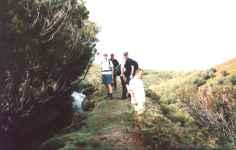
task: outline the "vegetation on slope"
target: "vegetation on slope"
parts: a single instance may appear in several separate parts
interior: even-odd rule
[[[68,132],[58,135],[43,144],[43,150],[58,149],[64,150],[75,149],[115,149],[125,149],[136,150],[138,145],[140,150],[173,149],[173,150],[192,149],[214,149],[231,150],[236,148],[236,96],[236,88],[233,74],[217,76],[217,73],[214,68],[204,71],[187,72],[183,73],[150,71],[146,71],[144,78],[147,96],[146,110],[139,121],[135,120],[130,105],[125,101],[121,101],[117,99],[110,101],[104,100],[104,96],[100,82],[99,70],[98,67],[91,68],[93,73],[89,72],[86,80],[91,80],[88,82],[97,86],[97,91],[91,98],[94,100],[95,106],[94,110],[86,113],[87,118],[85,124],[82,128],[75,128]],[[115,96],[118,97],[121,91],[117,91]],[[138,142],[135,142],[135,137]]]
[[[95,52],[95,46],[97,29],[96,25],[88,20],[89,14],[82,0],[19,0],[15,1],[11,0],[2,0],[0,3],[0,50],[1,52],[0,59],[0,145],[1,149],[8,150],[14,150],[18,149],[27,150],[35,149],[39,143],[47,137],[52,135],[58,130],[62,128],[70,122],[72,117],[72,102],[70,99],[72,88],[71,83],[83,74],[86,69],[90,66]]]
[[[235,149],[236,145],[235,128],[236,130],[236,94],[236,88],[234,82],[234,75],[233,74],[226,76],[216,77],[217,72],[213,69],[205,71],[194,72],[181,76],[177,76],[174,78],[156,85],[157,84],[150,85],[147,93],[153,100],[151,104],[148,104],[148,108],[143,121],[141,129],[145,139],[150,139],[145,142],[151,144],[153,149],[163,148],[180,149]],[[224,81],[221,81],[223,77]]]
[[[222,71],[226,71],[230,73],[236,73],[236,58],[232,59],[228,61],[217,66],[216,67],[217,71],[222,72]]]
[[[96,86],[96,91],[91,95],[89,95],[89,99],[94,103],[94,109],[90,111],[87,111],[80,115],[74,117],[74,120],[71,126],[65,129],[52,138],[48,140],[41,146],[40,150],[76,150],[80,149],[87,150],[124,150],[124,149],[131,150],[135,150],[140,148],[141,144],[133,139],[133,134],[134,130],[133,125],[133,118],[132,109],[127,101],[120,100],[119,98],[121,94],[120,88],[114,92],[114,100],[108,100],[104,98],[105,95],[101,84],[100,75],[100,70],[97,66],[93,66],[90,70],[85,80],[88,85]],[[86,116],[84,120],[80,121],[81,115]],[[83,124],[81,127],[81,122]]]

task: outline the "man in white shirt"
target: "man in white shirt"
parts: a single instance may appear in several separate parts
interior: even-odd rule
[[[133,105],[134,109],[137,113],[138,114],[142,114],[144,112],[145,108],[145,96],[144,85],[142,79],[143,74],[143,70],[139,69],[138,69],[135,74],[134,78],[132,79],[131,80],[128,86],[128,90],[131,96],[131,104]]]
[[[112,62],[108,59],[108,55],[109,54],[105,53],[103,54],[103,58],[101,62],[101,67],[102,79],[102,83],[106,86],[107,92],[107,97],[111,99],[113,98],[112,93],[113,91],[112,87],[113,75],[114,71]]]

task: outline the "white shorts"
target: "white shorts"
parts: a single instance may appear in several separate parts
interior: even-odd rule
[[[142,114],[144,112],[145,108],[145,103],[141,102],[136,104],[132,104],[134,108],[134,109],[138,114]]]

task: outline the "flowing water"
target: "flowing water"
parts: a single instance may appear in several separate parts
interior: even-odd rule
[[[83,112],[84,111],[82,105],[83,105],[83,101],[84,101],[86,97],[87,96],[82,93],[75,91],[74,91],[71,96],[72,96],[74,101],[73,102],[73,110],[75,110],[77,112]]]

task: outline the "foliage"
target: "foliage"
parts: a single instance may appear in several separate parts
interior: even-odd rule
[[[217,75],[215,75],[217,71],[215,68],[212,68],[208,70],[204,73],[204,79],[207,80],[211,78],[213,78]]]
[[[202,86],[199,87],[192,83],[197,78],[201,77],[206,72],[193,72],[191,73],[185,73],[181,74],[177,73],[171,78],[162,80],[159,84],[153,82],[147,88],[146,86],[147,94],[146,110],[139,121],[131,119],[131,112],[126,112],[127,102],[119,101],[104,101],[101,95],[97,93],[94,98],[96,101],[95,109],[88,114],[87,123],[82,129],[73,131],[72,133],[64,134],[62,136],[58,136],[45,143],[46,148],[54,145],[56,148],[59,144],[62,149],[78,149],[79,146],[85,149],[115,149],[111,137],[111,129],[120,125],[121,128],[129,127],[125,130],[130,131],[133,127],[138,127],[138,133],[140,133],[143,144],[147,150],[160,149],[171,149],[175,150],[190,149],[235,149],[235,127],[234,127],[228,123],[235,120],[236,113],[235,101],[233,100],[235,93],[235,87],[230,84],[230,76],[226,77],[224,83],[220,85],[218,83],[218,78],[213,77],[208,79],[206,83]],[[228,97],[232,100],[230,103],[230,109],[225,111],[224,115],[220,115],[222,103],[222,96],[227,93],[229,93]],[[144,76],[144,81],[158,80],[163,78],[152,72],[147,72]],[[199,103],[205,98],[203,97],[212,98],[213,104],[207,111],[205,104]],[[97,135],[104,135],[104,133],[109,135],[109,140],[96,140],[94,145],[94,140]],[[88,73],[90,81],[95,81],[95,77],[98,81],[99,76]],[[93,67],[92,70],[97,73],[98,69]],[[98,90],[99,84],[94,83]],[[153,75],[157,78],[153,79]],[[189,104],[193,104],[190,108]],[[131,127],[132,121],[134,125]],[[230,119],[227,121],[227,116]],[[122,127],[121,124],[126,125]],[[129,142],[127,146],[131,145]],[[220,122],[224,119],[223,123]],[[152,79],[147,79],[151,77]]]
[[[234,85],[236,85],[236,75],[232,75],[230,78],[231,83]]]
[[[223,70],[220,72],[223,77],[224,75],[224,77],[229,75],[229,73],[225,70]]]
[[[205,128],[201,129],[194,125],[194,120],[183,110],[175,104],[167,105],[169,104],[163,104],[159,105],[155,104],[150,100],[147,105],[147,110],[143,116],[143,118],[140,123],[141,133],[144,137],[145,145],[149,145],[150,149],[156,149],[160,148],[167,149],[200,149],[205,147],[205,142],[207,138],[205,131]]]
[[[16,1],[8,0],[0,2],[0,49],[1,53],[0,58],[0,80],[1,84],[0,89],[0,147],[7,149],[14,149],[13,144],[15,147],[26,146],[21,149],[31,149],[31,145],[24,142],[31,143],[39,134],[43,136],[44,132],[47,136],[50,132],[55,122],[60,129],[66,121],[71,119],[71,103],[70,99],[71,89],[71,83],[83,74],[85,69],[89,67],[95,52],[95,46],[97,29],[94,23],[88,21],[89,12],[84,5],[83,1],[71,0],[45,0],[41,1],[35,0],[20,0]]]
[[[193,84],[197,86],[198,87],[199,87],[207,83],[209,79],[210,80],[214,78],[215,78],[215,73],[216,73],[214,69],[215,68],[211,69],[210,69],[206,71],[202,72],[201,72],[197,75],[195,77],[193,81]]]
[[[219,78],[214,75],[218,72],[210,70],[202,72],[194,72],[183,76],[179,76],[156,85],[150,85],[148,89],[148,96],[152,98],[152,102],[147,104],[148,110],[143,117],[143,121],[141,124],[141,128],[144,139],[148,139],[150,140],[145,142],[152,147],[149,149],[156,149],[159,147],[173,149],[235,149],[236,145],[235,146],[236,117],[235,112],[236,108],[235,104],[236,102],[235,91],[236,87],[234,87],[231,80],[234,77],[230,76],[224,77],[224,83],[218,84]]]
[[[57,135],[57,136],[50,139],[43,143],[40,150],[52,150],[56,149],[71,150],[83,149],[87,150],[94,149],[106,150],[117,149],[128,149],[126,148],[133,149],[133,145],[129,145],[126,143],[123,144],[122,142],[128,142],[122,138],[126,138],[127,130],[131,130],[129,129],[132,128],[132,114],[128,102],[120,101],[117,100],[113,101],[107,101],[102,97],[99,94],[94,97],[97,101],[96,106],[92,111],[87,114],[86,124],[81,128],[75,128],[70,132],[65,133]],[[117,146],[114,145],[119,145]]]
[[[194,84],[198,87],[199,87],[205,84],[206,82],[207,81],[202,78],[197,78],[193,81],[193,85]]]
[[[159,71],[149,70],[145,70],[144,75],[144,83],[146,88],[147,88],[151,85],[159,84],[163,82],[167,81],[176,77],[177,76],[183,76],[189,73],[185,72],[187,73],[183,72],[179,72],[169,71]]]
[[[189,108],[188,111],[190,113],[200,125],[208,128],[214,132],[212,133],[219,133],[219,136],[230,136],[235,134],[236,120],[236,119],[233,115],[233,111],[235,108],[234,95],[230,94],[235,93],[234,89],[230,89],[227,87],[212,87],[207,95],[202,95],[207,97],[197,97],[198,99],[196,100],[192,99],[188,101],[187,99],[185,102]]]
[[[224,70],[225,70],[231,74],[235,74],[236,72],[236,58],[234,58],[221,64],[217,66],[216,67],[218,73],[219,71],[219,73]]]

